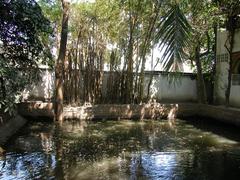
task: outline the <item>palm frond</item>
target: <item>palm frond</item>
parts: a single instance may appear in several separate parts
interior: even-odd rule
[[[171,8],[162,19],[159,25],[158,32],[156,36],[157,40],[160,41],[159,48],[164,51],[163,55],[161,60],[163,65],[163,68],[168,71],[172,69],[178,70],[182,70],[182,65],[185,59],[186,58],[184,49],[188,46],[189,38],[191,31],[191,27],[186,18],[186,17],[182,11],[179,6],[179,4],[174,4]]]

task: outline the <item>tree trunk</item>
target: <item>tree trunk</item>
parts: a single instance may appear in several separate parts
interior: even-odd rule
[[[153,65],[153,60],[154,46],[152,48],[151,63],[151,73],[149,81],[147,88],[147,100],[149,100],[150,92],[150,88],[152,84],[153,77],[155,68]]]
[[[200,43],[198,40],[197,45],[195,49],[195,59],[197,71],[197,88],[198,98],[198,102],[201,103],[206,104],[207,102],[206,90],[203,76],[202,71],[202,67],[200,59]]]
[[[64,180],[65,179],[64,176],[65,176],[64,171],[64,165],[63,161],[64,155],[63,157],[64,151],[63,144],[63,140],[59,132],[61,131],[61,126],[60,128],[59,124],[56,124],[55,128],[54,129],[55,132],[54,133],[56,136],[55,146],[56,152],[55,158],[56,164],[54,171],[55,178],[60,180]]]
[[[215,24],[213,28],[214,28],[214,50],[213,48],[214,54],[213,65],[211,79],[211,100],[210,100],[211,102],[209,103],[214,104],[215,104],[215,90],[216,74],[216,68],[217,52],[217,25]]]
[[[225,105],[228,107],[230,103],[229,99],[230,97],[231,88],[232,78],[232,74],[233,58],[232,54],[234,45],[235,28],[235,16],[230,16],[228,19],[228,39],[226,40],[229,40],[229,48],[228,48],[226,43],[225,42],[225,46],[228,51],[229,55],[229,62],[228,77],[228,81],[227,88],[225,92]]]
[[[55,120],[61,122],[63,121],[63,74],[64,64],[66,53],[67,38],[68,30],[68,26],[69,10],[69,6],[70,4],[64,0],[62,0],[63,13],[62,22],[62,28],[61,35],[60,46],[59,55],[56,63],[55,72],[55,84],[56,88],[55,107]]]
[[[141,70],[139,84],[139,102],[143,100],[144,82],[145,77],[144,73],[145,69],[146,59],[147,50],[150,48],[151,44],[151,40],[153,35],[154,35],[154,31],[156,24],[157,18],[159,17],[159,13],[160,5],[158,4],[156,8],[155,6],[154,12],[154,16],[150,19],[149,24],[147,30],[146,36],[143,44],[143,48],[141,56],[142,61],[142,65]]]
[[[132,103],[133,86],[133,24],[134,23],[130,22],[130,32],[128,46],[128,50],[127,59],[128,63],[127,70],[127,84],[126,93],[125,102],[128,103]]]
[[[107,83],[107,95],[105,99],[105,102],[109,103],[113,103],[114,99],[113,84],[114,84],[113,77],[113,69],[115,61],[115,54],[114,50],[111,51],[110,60],[110,68],[109,75]],[[116,95],[115,93],[115,97],[116,99]]]
[[[2,98],[5,99],[6,99],[6,93],[5,82],[3,78],[4,77],[0,77],[1,90],[2,94]]]

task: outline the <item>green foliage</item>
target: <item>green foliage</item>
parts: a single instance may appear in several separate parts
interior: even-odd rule
[[[0,73],[0,100],[1,108],[5,108],[5,111],[11,112],[13,108],[13,104],[18,100],[16,97],[23,89],[30,82],[37,79],[38,65],[41,64],[46,64],[50,62],[51,58],[50,51],[46,45],[46,41],[51,31],[51,27],[49,22],[43,15],[41,9],[34,0],[0,0]]]
[[[226,20],[226,15],[222,15],[221,10],[238,12],[239,10],[232,7],[238,7],[239,1],[233,1],[221,0],[213,1],[205,0],[201,1],[197,0],[173,0],[169,1],[165,0],[97,0],[93,3],[89,3],[77,1],[72,1],[70,9],[68,41],[67,54],[69,62],[72,66],[69,70],[69,73],[74,68],[92,72],[88,72],[90,77],[94,76],[92,71],[102,71],[102,61],[109,64],[114,71],[122,72],[121,84],[117,84],[117,88],[122,96],[130,80],[130,86],[134,85],[134,90],[133,94],[140,94],[144,80],[145,62],[152,49],[157,46],[164,51],[161,63],[166,70],[181,71],[183,62],[191,60],[195,69],[195,53],[196,47],[200,47],[200,58],[203,73],[213,73],[214,61],[215,36],[213,27]],[[27,83],[36,79],[37,75],[36,70],[39,64],[49,64],[53,66],[54,62],[50,60],[50,50],[59,49],[59,41],[58,36],[61,30],[61,18],[62,14],[61,1],[57,0],[37,0],[38,4],[33,0],[0,0],[1,15],[0,30],[0,43],[1,49],[0,54],[1,62],[0,66],[1,94],[2,104],[6,104],[4,99],[10,94],[20,94],[14,92],[20,92]],[[142,78],[134,77],[134,79],[127,77],[134,73],[141,73]],[[51,30],[50,26],[53,28],[54,36],[48,36]],[[169,77],[170,82],[175,78]],[[132,71],[127,74],[123,74],[127,71]],[[50,21],[43,17],[44,14]]]
[[[191,27],[188,21],[179,6],[179,4],[174,4],[176,5],[172,5],[168,12],[166,14],[162,19],[159,25],[159,30],[157,34],[157,38],[160,42],[160,48],[165,50],[162,58],[163,66],[166,70],[171,70],[172,67],[174,71],[175,70],[182,70],[182,65],[184,60],[186,60],[186,56],[185,49],[189,44],[189,39],[191,31]]]

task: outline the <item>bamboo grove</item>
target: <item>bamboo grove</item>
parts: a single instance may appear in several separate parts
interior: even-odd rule
[[[197,83],[198,103],[213,103],[214,86],[216,75],[216,49],[217,29],[226,28],[228,33],[225,45],[229,55],[229,67],[233,66],[232,54],[234,45],[234,38],[236,30],[240,27],[240,0],[113,0],[20,0],[1,0],[0,5],[4,9],[1,13],[0,54],[0,111],[9,112],[13,109],[16,103],[21,101],[21,93],[26,85],[37,81],[39,73],[39,65],[47,65],[55,70],[55,85],[56,89],[53,101],[56,106],[54,111],[61,115],[64,105],[80,105],[86,102],[95,104],[104,103],[138,103],[151,101],[149,94],[153,77],[153,71],[147,81],[145,73],[148,64],[150,60],[152,72],[158,64],[165,71],[181,72],[184,62],[190,62],[193,70],[196,74]],[[225,103],[228,107],[231,88],[232,68],[228,69],[228,81],[225,92]],[[206,85],[206,74],[211,87],[211,99],[207,98]],[[153,53],[157,51],[162,53],[161,58],[156,58]],[[107,87],[107,91],[102,91],[103,87]]]
[[[175,1],[154,0],[152,1],[145,0],[141,1],[137,0],[97,0],[93,2],[74,2],[70,4],[68,34],[66,54],[62,65],[64,101],[65,104],[74,104],[78,105],[85,102],[96,103],[139,103],[149,100],[149,89],[151,85],[151,76],[149,82],[145,85],[145,73],[147,59],[151,59],[154,48],[164,51],[163,55],[161,59],[152,59],[152,64],[162,63],[163,68],[168,71],[181,71],[183,63],[187,60],[192,62],[193,67],[197,74],[197,85],[199,100],[202,103],[207,103],[205,86],[203,73],[210,73],[212,88],[214,83],[215,64],[216,30],[219,26],[223,26],[228,20],[227,16],[236,17],[237,14],[231,13],[231,7],[239,7],[239,2],[231,1],[225,2],[224,0],[206,1],[189,0]],[[55,46],[57,50],[60,42],[59,34],[61,26],[61,11],[51,16],[51,11],[47,11],[46,2],[40,1],[44,11],[55,23],[56,41]],[[58,1],[54,1],[50,8],[61,9],[61,3]],[[107,94],[103,95],[102,89],[103,83],[107,83]],[[104,68],[109,71],[104,73]]]
[[[125,1],[121,2],[115,1],[108,3],[104,1],[98,1],[94,4],[76,4],[72,5],[70,14],[68,43],[66,57],[64,64],[64,102],[67,104],[79,104],[83,102],[100,103],[137,103],[143,101],[144,77],[146,58],[150,54],[151,50],[156,44],[155,37],[157,21],[160,17],[160,9],[161,5],[160,1]],[[104,71],[104,64],[108,64],[109,73],[105,73],[107,86],[107,96],[103,96],[102,90]]]

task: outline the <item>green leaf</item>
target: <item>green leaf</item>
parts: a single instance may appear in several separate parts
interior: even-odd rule
[[[168,71],[171,70],[182,70],[182,65],[184,61],[185,60],[186,60],[185,48],[187,47],[189,43],[189,39],[191,32],[192,29],[186,18],[186,17],[182,11],[179,6],[179,4],[174,4],[176,5],[171,6],[171,8],[162,19],[159,25],[159,29],[156,37],[160,43],[159,48],[164,51],[163,55],[161,60],[163,64],[163,68]]]

